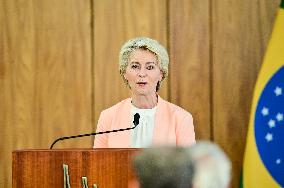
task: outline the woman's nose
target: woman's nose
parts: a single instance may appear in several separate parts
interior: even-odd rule
[[[138,71],[138,76],[141,77],[145,77],[147,74],[145,70],[143,69],[142,69]]]

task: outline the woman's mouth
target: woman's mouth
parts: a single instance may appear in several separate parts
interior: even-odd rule
[[[148,83],[146,82],[138,82],[136,83],[140,86],[144,86]]]

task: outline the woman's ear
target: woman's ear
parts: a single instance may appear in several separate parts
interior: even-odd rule
[[[125,80],[128,80],[126,74],[123,75],[123,76]]]
[[[164,72],[160,71],[160,76],[159,81],[161,82],[163,79],[163,73]]]

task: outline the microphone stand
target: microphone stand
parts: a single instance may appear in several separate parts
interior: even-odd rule
[[[73,138],[76,138],[88,136],[93,136],[101,134],[106,134],[114,132],[117,132],[129,130],[136,128],[139,123],[139,120],[140,116],[138,113],[134,115],[134,120],[133,122],[135,126],[134,126],[130,128],[118,129],[109,131],[97,132],[85,134],[75,135],[74,136],[62,137],[55,140],[50,147],[51,150],[55,144],[59,141]],[[135,118],[136,115],[137,121]]]

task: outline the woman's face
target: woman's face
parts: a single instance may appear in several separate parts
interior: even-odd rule
[[[151,95],[155,93],[156,91],[157,82],[162,80],[162,73],[159,67],[158,63],[157,58],[154,53],[151,52],[146,50],[140,49],[136,49],[138,50],[133,51],[130,55],[128,63],[124,77],[128,82],[132,91],[136,94],[145,95]]]

